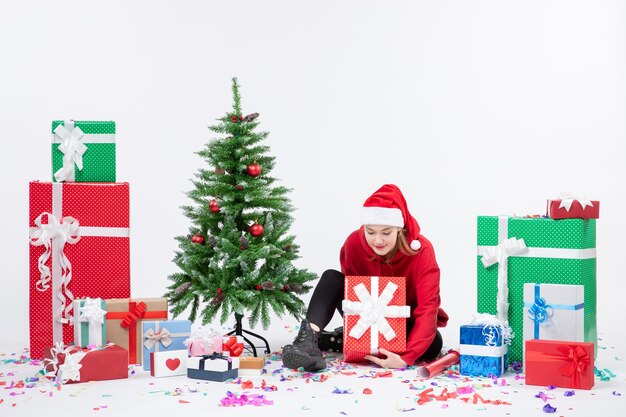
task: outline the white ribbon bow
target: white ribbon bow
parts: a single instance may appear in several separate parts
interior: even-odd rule
[[[51,369],[45,373],[45,377],[52,378],[58,377],[63,385],[71,380],[76,381],[80,381],[80,369],[83,365],[79,363],[87,353],[80,350],[71,356],[70,351],[75,348],[72,346],[65,348],[63,342],[57,342],[53,348],[51,348],[51,359],[46,358],[44,361],[45,370]],[[58,365],[58,354],[65,354],[64,364]]]
[[[584,198],[573,196],[567,193],[563,193],[561,196],[561,200],[559,208],[565,208],[567,212],[569,212],[574,201],[578,201],[581,205],[583,210],[588,206],[593,207],[593,203],[589,200]]]
[[[143,345],[149,350],[156,344],[160,342],[165,349],[174,341],[171,339],[169,330],[166,328],[161,328],[158,333],[154,333],[154,329],[150,328],[144,333],[144,337],[146,340]]]
[[[486,268],[498,262],[498,284],[497,307],[497,318],[503,323],[508,323],[508,257],[519,254],[527,250],[525,242],[523,238],[510,238],[502,240],[496,247],[483,248],[480,252],[481,257],[481,261]]]
[[[359,320],[349,333],[350,336],[358,339],[363,335],[368,328],[376,326],[386,340],[390,341],[396,337],[396,333],[385,318],[393,318],[410,317],[410,311],[409,306],[389,306],[388,304],[392,298],[398,286],[392,282],[388,282],[380,296],[376,295],[378,291],[372,290],[373,295],[370,295],[365,285],[361,283],[353,288],[360,302],[347,300],[343,300],[342,307],[345,314],[353,314],[361,316]],[[376,338],[376,334],[372,333],[372,342]]]
[[[75,127],[73,121],[66,121],[65,126],[59,125],[55,128],[54,133],[63,140],[58,148],[63,154],[63,165],[54,175],[57,182],[74,181],[74,164],[81,171],[83,167],[82,155],[87,151],[87,146],[83,143],[84,133],[79,127]]]
[[[502,345],[510,345],[513,335],[512,329],[507,322],[503,322],[494,315],[486,313],[473,313],[473,319],[471,324],[484,326],[482,333],[485,338],[486,346],[492,347],[497,346],[497,338],[500,333],[502,336]]]
[[[73,293],[67,288],[72,278],[72,267],[70,262],[63,250],[65,243],[74,244],[80,240],[79,223],[75,218],[67,216],[62,218],[60,222],[53,214],[45,212],[37,217],[34,221],[36,228],[30,233],[30,243],[34,246],[44,246],[45,250],[38,260],[38,268],[40,272],[40,278],[36,284],[37,291],[45,291],[50,288],[51,274],[50,268],[46,264],[52,252],[51,247],[53,243],[58,246],[59,264],[61,268],[62,285],[63,291],[59,291],[57,295],[62,302],[60,310],[56,313],[62,323],[69,323],[71,319],[67,319],[70,315],[72,309]],[[43,217],[47,217],[47,223],[42,223]],[[65,308],[66,297],[69,301],[69,305]]]
[[[79,321],[84,322],[88,322],[91,324],[101,326],[107,313],[104,309],[101,308],[101,301],[98,299],[90,299],[88,298],[84,300],[84,305],[80,307],[79,316]]]

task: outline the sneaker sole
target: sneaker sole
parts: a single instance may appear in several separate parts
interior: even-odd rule
[[[310,358],[310,356],[300,352],[292,350],[287,351],[289,352],[283,352],[282,359],[283,363],[287,368],[291,369],[296,370],[301,367],[305,369],[311,365],[313,365],[315,361]]]

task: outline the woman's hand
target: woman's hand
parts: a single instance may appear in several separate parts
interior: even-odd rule
[[[401,359],[400,355],[389,351],[383,348],[379,348],[379,352],[388,357],[382,359],[372,355],[366,355],[364,358],[384,368],[395,368],[393,369],[408,367],[407,363]]]

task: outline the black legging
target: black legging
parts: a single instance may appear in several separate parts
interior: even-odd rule
[[[344,298],[344,276],[341,272],[330,269],[324,272],[321,277],[319,282],[315,288],[308,307],[306,317],[309,322],[315,324],[322,330],[326,327],[332,318],[336,309],[343,317],[342,302]],[[423,360],[430,360],[435,358],[441,351],[443,344],[443,338],[438,330],[435,337],[428,350],[418,359]]]

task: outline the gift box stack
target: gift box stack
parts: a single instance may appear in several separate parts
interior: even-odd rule
[[[167,321],[167,299],[130,299],[129,183],[116,182],[116,124],[112,121],[69,121],[52,122],[52,182],[32,181],[29,187],[30,265],[29,304],[30,356],[39,360],[45,357],[46,371],[64,382],[80,382],[128,377],[128,364],[142,363],[149,369],[149,353],[181,350],[187,355],[182,341],[190,335],[191,322],[187,321]]]
[[[527,384],[589,389],[593,384],[593,368],[594,350],[597,341],[596,318],[596,276],[595,221],[599,216],[599,202],[567,196],[560,199],[548,200],[547,216],[478,216],[478,246],[477,269],[478,311],[482,313],[497,314],[504,308],[513,336],[508,351],[508,360],[524,362]]]

